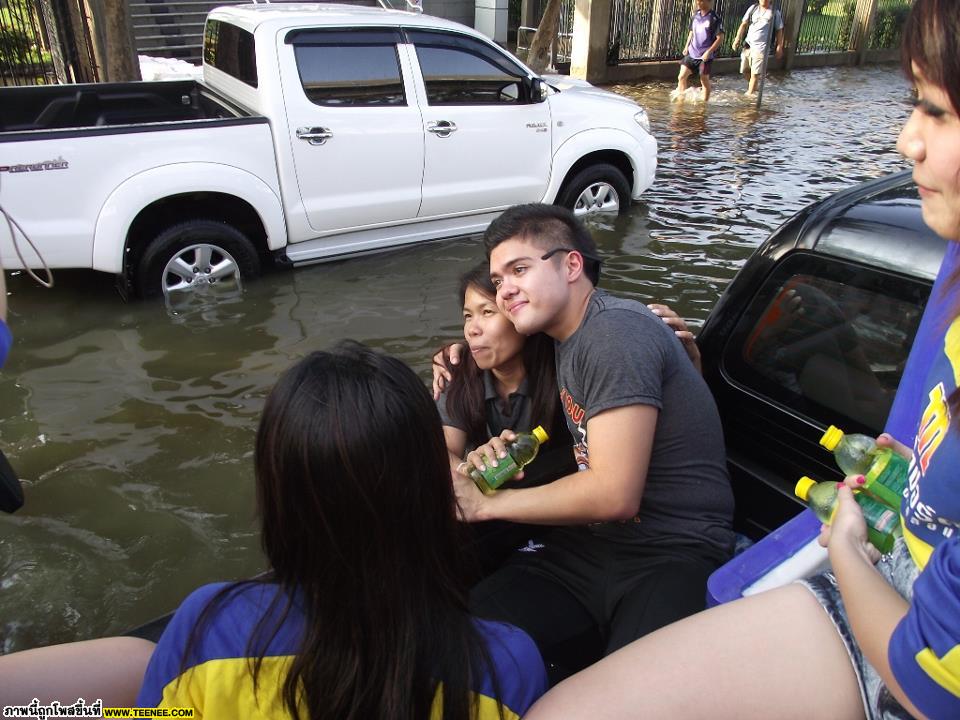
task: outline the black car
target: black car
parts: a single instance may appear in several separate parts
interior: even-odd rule
[[[821,480],[842,479],[830,456],[818,443],[828,425],[875,436],[881,432],[947,244],[923,224],[916,188],[907,171],[861,185],[811,205],[786,222],[753,254],[722,295],[698,337],[705,377],[720,409],[736,503],[736,528],[754,540],[768,533],[803,509],[792,493],[798,478],[806,474]]]

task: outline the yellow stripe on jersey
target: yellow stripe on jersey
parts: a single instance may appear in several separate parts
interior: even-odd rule
[[[953,369],[955,386],[960,387],[960,318],[956,318],[951,324],[945,335],[944,346],[944,351]]]
[[[281,697],[281,691],[293,656],[275,656],[263,658],[257,685],[258,691],[254,696],[250,659],[246,658],[214,659],[193,667],[164,687],[159,707],[195,707],[194,720],[288,720],[289,714]],[[473,693],[478,713],[474,716],[479,720],[494,720],[500,717],[496,700],[480,693]],[[431,710],[430,720],[442,720],[442,684],[438,689]],[[521,720],[519,715],[504,704],[503,709],[503,720]],[[306,709],[301,708],[301,717],[307,716]]]
[[[910,531],[905,521],[901,517],[901,526],[904,539],[911,556],[914,562],[920,570],[923,570],[928,562],[933,551],[933,547]]]
[[[960,697],[960,645],[954,647],[939,659],[931,648],[926,648],[918,653],[915,657],[919,666],[939,685],[954,696]]]

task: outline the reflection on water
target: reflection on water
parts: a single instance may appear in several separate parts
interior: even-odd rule
[[[0,584],[3,601],[0,647],[3,651],[118,632],[171,609],[197,584],[254,573],[263,566],[254,526],[251,456],[256,419],[265,396],[278,373],[303,354],[349,336],[401,357],[427,378],[431,351],[459,331],[455,280],[482,255],[477,237],[439,243],[379,256],[271,274],[247,286],[240,300],[216,306],[193,302],[167,309],[160,303],[123,305],[105,277],[85,272],[57,273],[57,288],[44,292],[19,273],[10,278],[11,323],[17,339],[0,381],[0,443],[26,483],[26,507],[15,515],[0,517]],[[698,326],[749,253],[770,231],[802,206],[850,184],[904,167],[892,148],[905,112],[906,85],[895,68],[806,70],[768,79],[762,110],[741,96],[742,80],[718,77],[709,107],[693,102],[669,104],[670,83],[617,87],[647,107],[661,148],[657,183],[627,216],[595,223],[607,288],[642,300],[663,299]]]

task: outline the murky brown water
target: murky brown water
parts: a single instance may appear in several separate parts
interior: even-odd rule
[[[278,373],[308,351],[351,337],[404,358],[427,378],[429,356],[442,340],[457,337],[456,278],[481,257],[477,239],[465,239],[291,272],[276,272],[249,286],[239,303],[170,316],[161,305],[121,303],[108,279],[89,273],[57,273],[57,288],[45,292],[20,274],[9,279],[14,349],[0,376],[0,443],[26,483],[27,503],[15,516],[0,516],[0,652],[119,632],[171,609],[198,584],[255,573],[263,566],[253,522],[251,450],[259,408]],[[598,243],[606,258],[604,287],[643,300],[662,299],[698,326],[744,260],[775,226],[806,204],[848,185],[904,167],[892,147],[906,112],[907,87],[896,67],[808,70],[769,79],[761,112],[742,98],[739,78],[718,77],[712,104],[668,104],[669,83],[617,88],[647,107],[661,150],[657,183],[628,216],[597,226]]]

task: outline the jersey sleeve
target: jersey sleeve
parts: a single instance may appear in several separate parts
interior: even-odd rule
[[[177,680],[180,676],[185,652],[189,638],[203,610],[219,588],[219,585],[208,585],[197,590],[187,597],[175,613],[162,634],[148,664],[140,691],[137,697],[136,707],[159,707],[166,706],[197,707],[193,698],[177,696],[179,692],[187,693],[186,684],[178,685]]]
[[[488,678],[478,690],[483,695],[494,697],[499,693],[499,700],[507,711],[507,717],[522,717],[529,709],[547,690],[547,680],[546,669],[538,649],[533,640],[523,631],[511,625],[481,620],[481,627],[486,634],[491,660],[496,673],[497,685],[495,690]]]
[[[937,546],[927,565],[914,584],[914,595],[909,611],[894,630],[888,650],[888,658],[893,674],[903,690],[916,707],[930,718],[960,718],[960,538],[955,537]]]

